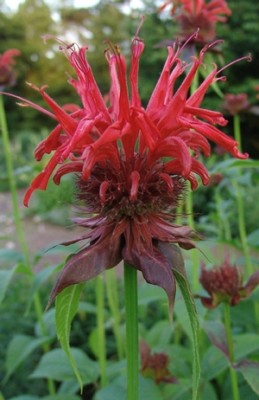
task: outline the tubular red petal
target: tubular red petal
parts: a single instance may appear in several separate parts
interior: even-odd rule
[[[101,203],[105,203],[106,198],[106,194],[109,187],[109,182],[107,181],[103,181],[100,186],[99,193],[99,195]]]
[[[131,51],[132,57],[130,74],[131,90],[131,105],[134,106],[139,107],[141,106],[141,102],[140,97],[138,91],[138,82],[139,68],[139,64],[140,58],[145,46],[143,42],[139,38],[135,37],[132,42]]]
[[[131,180],[130,197],[129,195],[130,201],[135,201],[137,197],[138,189],[139,187],[140,175],[138,171],[133,171],[130,176]]]

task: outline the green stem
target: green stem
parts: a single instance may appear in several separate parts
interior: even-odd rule
[[[19,209],[19,204],[13,165],[11,148],[7,124],[4,106],[3,97],[4,96],[0,95],[0,125],[2,133],[3,151],[4,149],[6,167],[9,185],[11,194],[14,222],[16,230],[19,243],[23,256],[25,262],[27,267],[32,271],[32,267],[30,259],[30,253],[26,241],[23,229],[22,222]],[[41,333],[42,336],[46,335],[46,329],[43,318],[43,311],[39,295],[40,294],[36,293],[33,298],[34,306],[39,324]],[[50,379],[48,379],[48,386],[49,392],[52,396],[56,393],[54,382]],[[49,347],[46,343],[43,347],[43,351],[45,352],[49,351]]]
[[[199,253],[198,255],[197,249],[193,249],[191,250],[190,251],[190,255],[192,262],[192,266],[193,266],[192,270],[193,276],[193,289],[194,291],[198,291],[199,287]],[[195,231],[195,224],[193,216],[193,195],[189,184],[189,189],[186,194],[186,201],[185,205],[187,217],[187,222],[190,227]]]
[[[239,145],[239,149],[241,153],[242,151],[242,147],[241,132],[240,117],[237,113],[233,118],[234,130],[234,135],[235,139],[238,143]]]
[[[104,289],[103,276],[99,275],[96,279],[96,288],[97,310],[97,318],[98,340],[98,353],[100,368],[101,382],[101,386],[104,387],[107,383],[107,376],[106,353],[106,346],[105,329],[104,306]]]
[[[217,219],[218,223],[218,232],[219,240],[224,240],[231,241],[231,231],[228,219],[223,215],[222,214],[221,210],[222,208],[222,201],[219,190],[216,187],[215,194],[215,198],[216,206],[218,217]]]
[[[109,305],[113,318],[113,329],[117,348],[118,356],[119,361],[123,358],[124,354],[123,344],[122,337],[120,333],[120,329],[121,319],[119,303],[118,287],[117,282],[116,270],[114,269],[107,270],[106,274],[107,280],[107,296]]]
[[[137,274],[137,270],[130,266],[125,263],[124,266],[124,274],[125,296],[126,322],[126,347],[127,369],[127,400],[138,400],[138,384],[139,366],[138,357],[139,353],[138,340],[138,297]]]
[[[233,364],[234,360],[234,352],[232,334],[231,326],[230,311],[230,307],[228,303],[224,303],[224,318],[227,340],[229,355],[230,363]],[[230,364],[230,374],[233,397],[233,400],[240,400],[240,396],[239,391],[237,374],[236,372]]]
[[[26,264],[29,266],[30,264],[30,258],[28,249],[24,235],[23,230],[19,209],[19,204],[14,173],[13,170],[14,170],[13,166],[10,142],[9,137],[6,119],[3,100],[3,96],[0,94],[0,125],[2,129],[2,134],[3,146],[5,157],[7,173],[11,195],[14,221],[18,238],[22,253],[25,259]]]
[[[236,179],[235,181],[234,179],[233,184],[236,190],[237,198],[238,218],[238,222],[240,238],[245,258],[247,269],[249,275],[253,273],[252,259],[251,261],[249,246],[247,240],[247,236],[245,220],[244,204],[241,190]],[[242,151],[241,129],[240,124],[240,119],[239,115],[234,115],[233,119],[234,125],[234,135],[235,139],[239,144],[240,151]]]

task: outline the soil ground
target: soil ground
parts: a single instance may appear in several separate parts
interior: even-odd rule
[[[41,220],[39,216],[31,217],[26,217],[23,202],[24,191],[22,190],[18,192],[20,215],[27,245],[31,254],[31,259],[33,259],[35,255],[56,244],[75,238],[77,234],[77,229],[70,226],[66,227],[51,224]],[[15,250],[19,251],[19,245],[14,222],[11,197],[10,193],[6,192],[0,194],[0,237],[1,241],[0,248],[5,249]],[[45,252],[40,264],[58,263],[64,258],[64,254],[49,254]]]

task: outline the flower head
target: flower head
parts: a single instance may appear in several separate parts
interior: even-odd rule
[[[16,49],[10,49],[1,54],[0,55],[0,88],[3,88],[9,86],[9,87],[14,85],[15,81],[16,75],[12,67],[15,62],[14,57],[18,56],[20,55],[20,51]]]
[[[208,293],[210,297],[196,296],[200,298],[203,305],[208,308],[214,308],[224,301],[232,306],[239,304],[238,303],[243,299],[248,297],[257,286],[259,283],[259,271],[255,272],[249,279],[245,285],[243,285],[243,279],[241,270],[234,265],[231,265],[229,260],[227,257],[221,266],[216,266],[209,270],[206,269],[204,263],[202,266],[200,278],[200,282],[203,287]]]
[[[247,111],[250,107],[250,104],[248,99],[247,94],[243,93],[237,94],[231,94],[229,93],[225,95],[224,100],[222,107],[223,111],[233,116],[234,115]]]
[[[201,67],[206,47],[188,66],[179,58],[182,48],[176,45],[168,48],[168,55],[158,81],[146,107],[142,106],[138,88],[138,74],[140,57],[144,49],[144,42],[138,37],[134,37],[131,48],[131,64],[129,76],[129,90],[127,85],[126,62],[117,46],[110,45],[106,55],[110,71],[111,85],[108,106],[104,101],[96,82],[91,68],[86,58],[87,48],[61,44],[61,48],[75,71],[76,77],[69,80],[76,90],[83,106],[67,110],[56,103],[46,92],[46,87],[36,88],[45,100],[51,111],[46,110],[27,100],[21,99],[23,103],[37,109],[53,119],[56,125],[51,134],[36,147],[35,156],[38,161],[47,153],[53,153],[44,170],[32,181],[23,201],[27,205],[32,193],[37,189],[45,190],[50,177],[58,184],[64,174],[75,172],[78,191],[78,198],[84,215],[74,221],[85,229],[85,233],[74,241],[84,240],[89,244],[70,258],[62,272],[52,293],[52,299],[67,286],[92,278],[105,269],[115,266],[123,259],[135,268],[141,270],[146,280],[165,289],[172,305],[175,292],[175,282],[171,269],[182,267],[182,260],[176,247],[172,243],[187,249],[194,247],[192,230],[188,227],[175,225],[175,211],[179,200],[184,195],[185,181],[190,181],[193,190],[198,184],[197,175],[205,185],[209,183],[208,171],[198,159],[200,152],[209,157],[210,151],[209,139],[221,146],[238,158],[247,158],[237,150],[237,142],[218,129],[216,125],[225,125],[226,121],[220,112],[202,108],[201,103],[210,85],[222,78],[216,66],[194,93],[190,95],[190,87],[197,71]],[[181,81],[176,90],[177,79]]]
[[[167,354],[162,352],[151,354],[151,350],[147,343],[141,342],[140,346],[141,362],[141,371],[144,377],[153,379],[156,384],[165,383],[177,383],[177,379],[170,372],[168,368],[169,358]]]
[[[175,14],[180,26],[180,35],[185,38],[189,36],[193,32],[199,29],[199,33],[195,40],[204,43],[214,40],[216,35],[216,26],[217,22],[226,22],[226,16],[232,15],[225,0],[210,0],[207,4],[205,0],[180,0],[176,1],[172,0],[168,0],[162,5],[161,10],[172,4],[171,15]]]

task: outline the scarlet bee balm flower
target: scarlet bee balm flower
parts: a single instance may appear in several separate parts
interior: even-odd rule
[[[209,297],[203,296],[195,296],[199,297],[203,305],[207,308],[214,308],[224,301],[232,306],[237,305],[241,300],[247,298],[259,284],[259,271],[257,271],[250,277],[245,285],[243,283],[243,278],[241,270],[237,267],[231,264],[227,257],[220,266],[216,266],[209,270],[206,269],[204,264],[202,264],[200,279],[200,282],[209,295]]]
[[[17,49],[9,49],[2,54],[0,54],[0,88],[9,87],[14,85],[15,81],[16,75],[12,67],[15,63],[14,57],[19,56],[21,52]]]
[[[205,42],[209,42],[215,39],[216,33],[216,22],[226,22],[227,16],[231,16],[231,10],[229,9],[225,0],[211,0],[207,2],[204,0],[167,0],[160,8],[161,11],[172,4],[171,15],[176,17],[179,23],[181,30],[180,34],[184,37],[188,36],[199,27],[199,33],[195,40],[203,43]]]
[[[176,286],[171,269],[182,264],[177,247],[170,244],[177,244],[186,249],[194,247],[192,230],[185,226],[179,226],[174,223],[175,208],[184,193],[185,183],[189,180],[193,189],[198,185],[197,174],[205,185],[210,181],[207,171],[198,158],[201,151],[206,157],[211,153],[208,138],[240,159],[248,156],[238,151],[237,143],[218,129],[215,124],[224,126],[227,122],[219,112],[201,108],[201,103],[210,85],[221,78],[216,66],[193,94],[189,95],[190,87],[197,71],[200,67],[207,47],[201,51],[198,58],[194,58],[190,66],[179,59],[182,48],[176,45],[168,48],[168,54],[164,67],[146,108],[142,107],[138,87],[139,60],[144,49],[144,42],[137,36],[132,40],[131,53],[131,65],[129,77],[130,96],[127,85],[126,62],[119,49],[111,44],[106,53],[110,71],[111,85],[108,107],[104,101],[86,57],[87,48],[61,44],[61,48],[75,71],[77,78],[69,78],[81,99],[82,106],[69,112],[55,102],[46,92],[46,88],[33,88],[39,91],[52,111],[46,110],[22,98],[22,104],[31,106],[51,117],[57,124],[49,136],[38,145],[35,152],[36,159],[40,160],[45,153],[53,153],[45,168],[32,182],[25,196],[24,202],[26,206],[35,189],[45,189],[53,172],[56,185],[64,174],[73,173],[77,175],[78,198],[85,216],[74,221],[86,229],[86,233],[73,241],[86,240],[88,245],[70,258],[60,275],[51,295],[51,300],[66,287],[94,277],[105,269],[115,266],[123,259],[135,268],[142,271],[144,277],[148,282],[164,288],[172,305]],[[184,78],[176,91],[175,85],[178,78]]]

